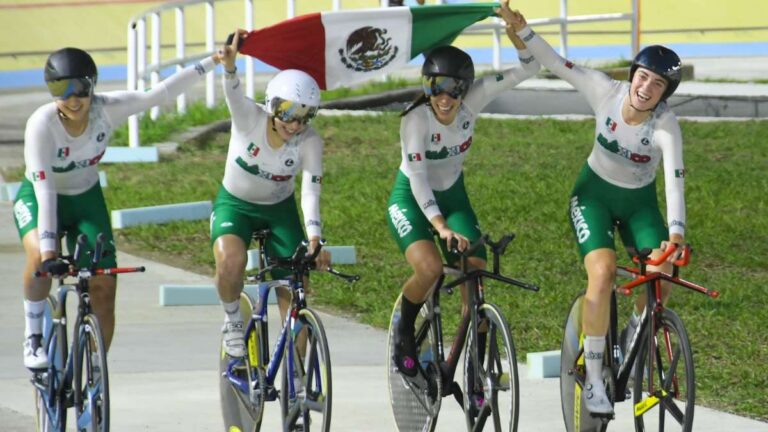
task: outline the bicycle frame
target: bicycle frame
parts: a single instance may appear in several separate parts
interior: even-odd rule
[[[444,273],[436,282],[432,290],[431,298],[433,306],[433,316],[427,318],[426,323],[434,328],[434,333],[437,337],[438,356],[443,384],[443,397],[453,393],[456,397],[455,389],[451,385],[468,332],[472,332],[473,341],[478,339],[478,311],[485,302],[483,278],[491,279],[532,291],[539,291],[538,287],[500,274],[500,257],[507,245],[514,237],[506,236],[496,244],[492,244],[485,235],[481,240],[461,254],[461,263],[459,268],[444,265]],[[456,331],[456,337],[453,342],[447,360],[445,356],[443,341],[443,331],[440,304],[440,291],[444,290],[451,295],[453,289],[467,283],[468,297],[467,313],[462,316]],[[493,255],[492,271],[482,269],[471,269],[467,259],[479,248],[487,244],[492,247]],[[415,337],[417,346],[427,337],[428,327],[423,323],[416,331]],[[471,353],[474,373],[478,374],[478,352]],[[446,275],[457,276],[454,280],[444,285]]]
[[[650,250],[636,251],[630,250],[634,262],[639,264],[638,268],[622,266],[617,267],[617,275],[632,278],[629,282],[615,287],[611,295],[610,318],[607,347],[612,352],[604,357],[610,369],[615,387],[613,392],[614,402],[621,402],[628,398],[627,386],[633,366],[645,343],[649,360],[647,364],[648,375],[653,377],[655,361],[654,356],[656,352],[656,326],[665,307],[662,301],[662,281],[707,295],[712,298],[717,298],[719,293],[683,279],[679,278],[679,268],[688,264],[691,252],[690,246],[686,245],[683,250],[683,256],[673,263],[673,272],[669,274],[659,271],[647,272],[647,266],[657,266],[663,263],[679,246],[669,247],[659,258],[649,260]],[[640,317],[640,321],[634,333],[631,337],[629,347],[622,360],[620,343],[617,330],[617,292],[629,296],[635,287],[646,286],[646,305]],[[650,379],[649,397],[635,406],[636,415],[644,413],[660,402],[653,387],[654,382]],[[583,388],[585,376],[580,360],[583,356],[583,345],[579,350],[573,370],[577,370],[576,380]],[[663,339],[667,354],[672,357],[668,336]],[[678,384],[674,381],[675,389]]]

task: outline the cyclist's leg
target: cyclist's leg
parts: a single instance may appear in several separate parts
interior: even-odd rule
[[[414,272],[402,286],[401,314],[395,334],[393,361],[400,371],[407,376],[412,377],[416,376],[418,369],[414,336],[414,324],[417,316],[431,289],[442,273],[442,259],[429,229],[430,225],[412,194],[408,178],[400,172],[388,203],[388,224],[391,233]]]
[[[654,249],[650,257],[654,258],[660,256],[663,252],[660,248],[661,243],[669,238],[668,231],[657,204],[654,187],[652,198],[645,197],[645,206],[638,208],[622,227],[620,231],[624,245],[632,246],[639,250],[647,248]],[[647,299],[643,294],[635,297],[635,315],[639,315],[645,307]],[[647,270],[652,271],[672,272],[672,267],[671,263],[666,262],[659,266],[649,266]],[[665,304],[671,290],[671,284],[662,282],[662,300]]]
[[[604,387],[602,375],[603,363],[609,319],[610,297],[615,274],[616,262],[613,234],[613,219],[610,207],[604,201],[613,199],[615,188],[605,182],[594,174],[589,167],[584,167],[570,199],[569,213],[572,229],[580,251],[588,277],[588,286],[583,300],[582,319],[582,331],[584,335],[584,352],[586,372],[585,398],[588,409],[595,414],[611,414],[613,409]]]
[[[210,220],[211,244],[216,266],[216,270],[214,279],[219,297],[225,312],[224,335],[223,341],[225,350],[230,356],[241,357],[245,355],[244,325],[243,318],[240,313],[240,294],[243,288],[243,280],[247,257],[247,246],[250,242],[252,231],[251,219],[247,213],[248,208],[247,204],[226,192],[222,186],[217,197]]]
[[[272,232],[266,243],[266,250],[267,256],[278,257],[291,257],[296,249],[305,238],[294,196],[293,195],[275,205],[262,206],[262,217]],[[281,317],[283,321],[291,302],[292,294],[289,287],[279,287],[276,292]],[[290,271],[279,269],[271,273],[272,279],[279,279],[290,276]],[[309,281],[305,278],[305,290],[307,290]]]
[[[26,257],[23,275],[23,280],[25,323],[24,362],[28,368],[39,368],[46,367],[48,363],[47,354],[42,344],[43,322],[43,315],[51,286],[51,278],[34,278],[32,274],[40,269],[43,258],[55,258],[56,252],[46,252],[45,257],[41,256],[39,237],[37,226],[37,201],[31,183],[24,180],[14,203],[14,221],[24,248]]]

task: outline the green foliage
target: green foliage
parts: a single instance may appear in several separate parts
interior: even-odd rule
[[[768,189],[768,151],[763,138],[768,135],[768,122],[682,123],[687,174],[688,240],[696,247],[692,264],[681,276],[721,292],[719,300],[677,289],[669,305],[683,318],[695,351],[698,402],[717,408],[768,420],[768,332],[764,331],[768,318],[768,273],[765,262],[768,252],[768,202],[764,194]],[[520,357],[529,352],[556,349],[560,344],[563,323],[572,298],[585,287],[586,279],[567,220],[569,190],[591,149],[595,121],[519,120],[480,120],[477,125],[472,149],[465,166],[467,188],[484,230],[495,239],[507,231],[518,234],[502,261],[502,272],[542,286],[539,294],[489,282],[486,299],[501,306],[510,323]],[[411,271],[390,236],[386,223],[386,201],[400,162],[399,119],[394,112],[375,117],[318,117],[313,124],[326,141],[322,212],[325,236],[332,245],[356,245],[359,264],[341,270],[361,274],[361,281],[350,286],[322,273],[313,278],[314,296],[310,303],[334,309],[378,327],[387,327],[394,299]],[[166,203],[213,200],[222,177],[229,134],[222,134],[198,147],[182,146],[179,153],[159,164],[107,166],[110,185],[105,191],[109,207],[114,209]],[[121,230],[118,246],[209,275],[213,269],[206,220]],[[445,328],[450,332],[456,326],[458,295],[444,299]],[[631,301],[619,299],[625,311]],[[663,198],[663,180],[657,186]]]

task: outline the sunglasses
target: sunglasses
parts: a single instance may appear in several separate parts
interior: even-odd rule
[[[91,96],[93,87],[93,81],[89,78],[67,78],[69,79],[64,79],[46,82],[52,96],[57,99],[64,100],[72,96],[83,98]]]
[[[452,98],[457,99],[464,96],[468,90],[470,84],[468,81],[446,76],[422,76],[422,85],[424,93],[428,96],[438,96],[441,94],[445,93]]]
[[[277,99],[272,101],[273,112],[273,116],[285,123],[297,122],[303,125],[308,125],[318,112],[318,107],[314,106],[310,106],[288,100],[276,98]]]

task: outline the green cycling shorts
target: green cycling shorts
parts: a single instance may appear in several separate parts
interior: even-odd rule
[[[655,182],[643,187],[635,189],[622,188],[609,183],[597,175],[586,163],[578,177],[570,198],[568,214],[572,229],[582,258],[595,249],[604,248],[615,249],[614,233],[617,228],[625,247],[631,246],[638,249],[659,247],[661,242],[668,239],[668,231],[658,206]]]
[[[409,179],[402,171],[398,172],[388,203],[387,219],[391,234],[404,254],[409,245],[419,240],[434,240],[434,235],[430,229],[432,226],[420,208],[412,192]],[[479,239],[482,235],[477,217],[471,206],[465,187],[462,174],[452,186],[443,191],[433,191],[438,206],[450,229],[464,236],[472,243]],[[449,253],[444,241],[440,241],[440,247],[444,257],[449,264],[458,261],[458,256]],[[487,261],[486,248],[482,246],[472,255]]]
[[[271,234],[267,240],[265,245],[267,256],[280,257],[291,257],[298,246],[305,238],[303,228],[299,218],[298,209],[293,195],[278,203],[269,205],[255,204],[237,198],[221,186],[218,192],[210,219],[211,247],[218,237],[227,234],[232,234],[241,238],[246,246],[250,245],[254,231],[270,228]],[[289,271],[277,270],[272,273],[273,280],[289,276]]]
[[[109,214],[99,182],[82,194],[72,195],[57,194],[57,217],[58,225],[57,230],[60,234],[66,230],[66,242],[68,251],[73,251],[77,238],[81,234],[85,234],[88,239],[88,248],[86,252],[92,251],[98,234],[103,233],[104,237],[103,250],[107,253],[97,264],[97,268],[107,268],[116,267],[116,254]],[[24,179],[14,202],[14,219],[20,238],[24,237],[28,232],[38,227],[38,205],[33,186],[29,179]],[[77,266],[84,267],[88,265],[90,256],[86,253],[82,253]]]

